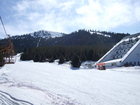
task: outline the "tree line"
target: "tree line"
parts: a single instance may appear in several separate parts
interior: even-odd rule
[[[75,67],[80,67],[81,62],[89,60],[92,61],[96,61],[104,55],[109,49],[109,47],[102,45],[103,46],[99,45],[95,45],[97,46],[56,46],[42,47],[38,47],[34,48],[24,49],[24,52],[22,54],[20,59],[24,61],[27,60],[33,60],[35,62],[46,62],[46,61],[50,62],[54,62],[54,60],[59,59],[59,62],[57,63],[61,64],[67,61],[71,61],[72,66]]]

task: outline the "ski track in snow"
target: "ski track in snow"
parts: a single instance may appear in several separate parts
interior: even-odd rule
[[[33,104],[26,101],[17,99],[13,97],[9,94],[5,92],[1,91],[0,92],[0,105],[33,105]]]
[[[35,90],[40,91],[46,94],[46,97],[44,97],[52,103],[52,104],[57,105],[85,105],[80,103],[78,101],[67,96],[60,94],[56,94],[45,89],[42,89],[36,86],[31,83],[26,83],[20,82],[16,80],[12,79],[9,80],[7,77],[9,76],[5,74],[1,74],[3,75],[0,78],[0,84],[8,87],[12,87],[25,88],[31,89]],[[30,103],[25,101],[18,100],[7,93],[5,94],[7,94],[11,97],[10,98],[7,96],[2,94],[1,95],[2,91],[0,91],[0,98],[2,99],[0,99],[0,105],[11,105],[9,104],[16,105],[22,105],[23,102],[23,105],[34,105]],[[14,102],[14,101],[18,101],[19,102]],[[1,103],[5,103],[3,104],[1,104]],[[5,93],[4,91],[3,93]]]

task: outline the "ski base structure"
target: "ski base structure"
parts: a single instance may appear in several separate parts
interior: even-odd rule
[[[5,64],[14,64],[15,62],[15,56],[14,47],[10,37],[11,36],[7,34],[5,29],[1,16],[0,19],[5,33],[7,37],[8,37],[6,42],[2,43],[2,46],[0,46],[0,66],[4,65]]]
[[[104,69],[108,67],[119,66],[117,67],[124,66],[140,66],[140,33],[138,33],[136,34],[130,35],[125,37],[119,42],[109,51],[100,59],[95,63],[96,68],[100,70],[106,70]]]

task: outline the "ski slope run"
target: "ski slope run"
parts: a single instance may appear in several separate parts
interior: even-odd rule
[[[69,64],[58,65],[58,63],[35,63],[32,61],[19,61],[20,54],[17,57],[17,62],[14,64],[5,65],[4,67],[0,69],[0,104],[9,105],[9,103],[12,105],[15,103],[18,105],[119,105],[140,105],[140,99],[139,101],[140,93],[140,67],[134,67],[124,68],[126,67],[108,69],[104,71],[100,71],[95,69],[85,69],[82,67],[79,69],[75,69],[71,68]]]

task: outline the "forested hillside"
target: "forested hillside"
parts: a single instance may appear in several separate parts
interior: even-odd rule
[[[37,47],[33,48],[25,49],[23,54],[21,56],[21,60],[33,60],[35,62],[54,62],[54,60],[59,59],[59,64],[61,64],[67,61],[72,61],[72,63],[75,62],[74,65],[77,65],[73,67],[79,67],[83,61],[87,61],[88,60],[92,61],[96,61],[101,57],[109,50],[107,46],[103,45],[101,46],[97,45],[99,46],[58,46],[42,47]]]
[[[90,30],[86,30],[82,29],[84,30],[80,30],[70,33],[71,34],[66,34],[51,32],[51,33],[44,31],[35,32],[31,34],[16,36],[11,37],[12,41],[14,45],[15,50],[17,53],[22,52],[23,52],[22,57],[21,55],[21,60],[33,60],[36,62],[43,62],[47,60],[48,58],[49,62],[53,62],[55,59],[59,59],[60,60],[59,63],[62,63],[66,61],[70,61],[77,60],[79,63],[83,61],[90,60],[96,61],[101,57],[114,45],[118,42],[124,37],[129,35],[130,34],[118,33],[108,32],[102,31]],[[4,39],[0,41],[2,42],[6,42],[7,39]]]
[[[11,37],[12,40],[15,48],[16,53],[17,52],[22,52],[26,47],[26,49],[32,47],[40,47],[53,46],[57,46],[59,45],[64,46],[87,45],[87,46],[92,45],[101,45],[103,44],[109,47],[110,48],[115,44],[121,40],[121,39],[129,34],[120,33],[108,32],[102,31],[90,30],[86,30],[82,29],[84,30],[80,30],[70,33],[71,34],[54,33],[53,34],[45,31],[34,32],[34,33],[23,35],[19,35]],[[6,39],[2,39],[4,40],[0,40],[0,42],[6,42],[8,40]],[[1,44],[3,43],[0,43]]]

